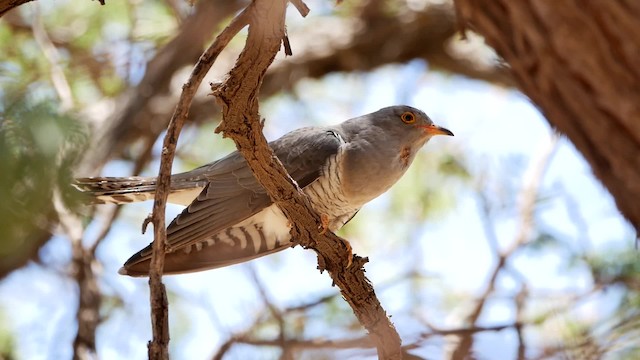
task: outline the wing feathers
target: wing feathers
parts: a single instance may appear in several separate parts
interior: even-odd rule
[[[244,242],[234,242],[232,247],[228,242],[218,241],[206,248],[184,257],[184,251],[178,251],[192,245],[204,242],[234,226],[257,214],[272,204],[271,200],[255,178],[241,155],[235,152],[220,160],[187,173],[175,175],[179,179],[206,178],[208,182],[202,191],[190,205],[172,221],[167,230],[167,241],[173,252],[167,253],[166,258],[165,273],[177,273],[203,270],[242,262],[286,248],[288,245],[276,245],[278,238],[264,240],[277,235],[265,236],[261,229],[259,242],[266,244],[257,250],[247,251],[250,247]],[[343,143],[342,138],[333,130],[326,128],[303,128],[288,134],[270,144],[276,154],[292,177],[301,187],[305,187],[320,176],[328,158],[336,154]],[[144,275],[152,249],[147,247],[130,258],[123,269],[125,273],[133,275]],[[240,230],[234,237],[246,234]],[[286,226],[286,222],[279,222],[277,226]],[[252,241],[255,245],[258,240],[252,237]]]

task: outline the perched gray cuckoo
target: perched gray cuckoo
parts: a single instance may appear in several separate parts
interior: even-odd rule
[[[269,144],[289,173],[307,195],[314,210],[320,215],[326,230],[336,231],[349,221],[363,205],[385,192],[405,173],[420,148],[434,135],[453,135],[451,131],[435,125],[424,112],[409,106],[392,106],[333,126],[307,127],[292,131]],[[168,250],[165,259],[164,274],[175,274],[206,270],[243,262],[291,247],[288,220],[255,179],[244,158],[236,151],[226,157],[188,172],[172,175],[169,202],[188,206],[167,227]],[[98,177],[77,179],[74,186],[94,197],[95,202],[120,204],[153,199],[156,183],[156,177]],[[119,272],[131,276],[143,276],[148,274],[152,249],[150,244],[129,258]]]

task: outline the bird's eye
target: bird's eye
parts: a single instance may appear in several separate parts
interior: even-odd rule
[[[401,119],[404,123],[409,124],[414,123],[416,120],[415,116],[413,113],[409,112],[405,112],[401,115]]]

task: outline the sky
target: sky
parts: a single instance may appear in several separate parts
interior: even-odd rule
[[[272,139],[301,126],[335,123],[394,104],[412,105],[426,111],[436,123],[453,131],[456,137],[434,137],[422,151],[421,161],[433,154],[463,155],[473,177],[483,173],[500,190],[501,183],[520,185],[522,177],[520,170],[506,177],[519,163],[522,170],[548,146],[551,132],[546,120],[527,98],[518,92],[459,77],[429,71],[428,65],[419,60],[404,65],[386,66],[369,73],[330,75],[320,80],[305,80],[295,87],[295,96],[280,96],[262,104],[261,113],[267,120],[266,135]],[[252,268],[263,283],[270,299],[280,307],[295,305],[334,292],[328,275],[317,272],[314,253],[296,248],[246,264],[205,272],[164,278],[171,293],[180,293],[180,298],[170,295],[170,319],[172,326],[172,357],[176,359],[207,359],[230,332],[242,331],[264,311],[250,275]],[[468,303],[440,305],[452,301],[446,296],[480,294],[483,290],[490,270],[496,261],[488,244],[478,212],[478,200],[472,189],[456,186],[456,203],[442,215],[410,231],[410,236],[417,241],[417,248],[395,249],[381,242],[394,235],[384,232],[387,224],[371,221],[371,232],[353,239],[354,252],[372,259],[366,267],[367,275],[374,285],[393,281],[410,265],[401,261],[409,256],[423,271],[447,286],[448,293],[426,287],[422,296],[427,300],[415,312],[442,327],[458,327],[468,308]],[[57,236],[41,251],[46,267],[33,264],[15,272],[0,283],[0,309],[17,335],[19,355],[25,359],[62,359],[71,357],[71,344],[75,332],[73,304],[77,303],[74,283],[60,275],[71,257],[69,245],[64,238]],[[574,240],[577,246],[587,240],[578,225],[584,224],[590,246],[594,249],[629,246],[633,240],[632,229],[619,214],[611,197],[593,176],[587,164],[566,139],[560,138],[541,186],[542,194],[550,196],[537,220],[545,227]],[[108,296],[118,295],[124,299],[124,309],[113,311],[98,331],[98,352],[104,358],[146,359],[146,343],[150,337],[147,280],[117,276],[116,271],[130,255],[151,241],[151,234],[139,235],[140,224],[151,210],[152,202],[128,205],[99,250],[101,287]],[[512,266],[525,276],[534,290],[578,293],[590,288],[590,278],[585,268],[569,268],[563,255],[543,252],[534,256],[529,252],[516,256]],[[511,331],[481,335],[478,348],[484,359],[501,359],[515,352],[515,338]],[[515,313],[510,301],[495,298],[479,320],[482,325],[502,324],[514,320]],[[390,196],[384,195],[366,206],[358,215],[358,221],[368,224],[367,219],[383,220]],[[517,232],[517,216],[500,217],[496,227],[500,247],[507,247]],[[402,314],[407,302],[392,287],[378,292],[384,307],[391,314]],[[591,299],[580,310],[588,317],[606,311],[615,300],[615,292],[606,297]],[[392,318],[406,340],[415,334],[420,325],[407,315]],[[103,170],[105,175],[128,175],[129,164],[114,161]],[[514,279],[504,275],[498,281],[500,293],[511,294],[517,289]],[[443,341],[421,349],[421,354],[437,358],[442,355]],[[187,130],[181,139],[181,149],[187,151],[200,134]],[[572,201],[583,217],[580,224],[567,208],[567,198]],[[171,205],[167,217],[172,219],[182,208]],[[96,233],[98,226],[92,224],[87,230],[88,234]],[[309,331],[323,331],[322,324],[316,324]],[[273,358],[277,353],[263,352],[262,358]],[[539,335],[531,334],[530,340],[536,342]],[[390,257],[378,249],[392,251]],[[220,138],[210,133],[216,143]],[[242,352],[232,352],[238,359]]]

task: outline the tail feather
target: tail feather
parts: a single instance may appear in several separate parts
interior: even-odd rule
[[[98,204],[107,203],[123,204],[153,199],[156,187],[156,177],[90,177],[88,178],[77,178],[73,184],[78,190],[90,196],[90,202]]]
[[[149,200],[154,198],[156,187],[156,177],[143,177],[135,176],[133,177],[99,177],[79,178],[75,179],[73,186],[81,192],[89,196],[88,202],[94,204],[103,204],[107,203],[124,204]],[[171,189],[167,202],[183,205],[189,205],[206,185],[206,182],[199,181],[188,178],[183,179],[178,177],[172,178]]]

